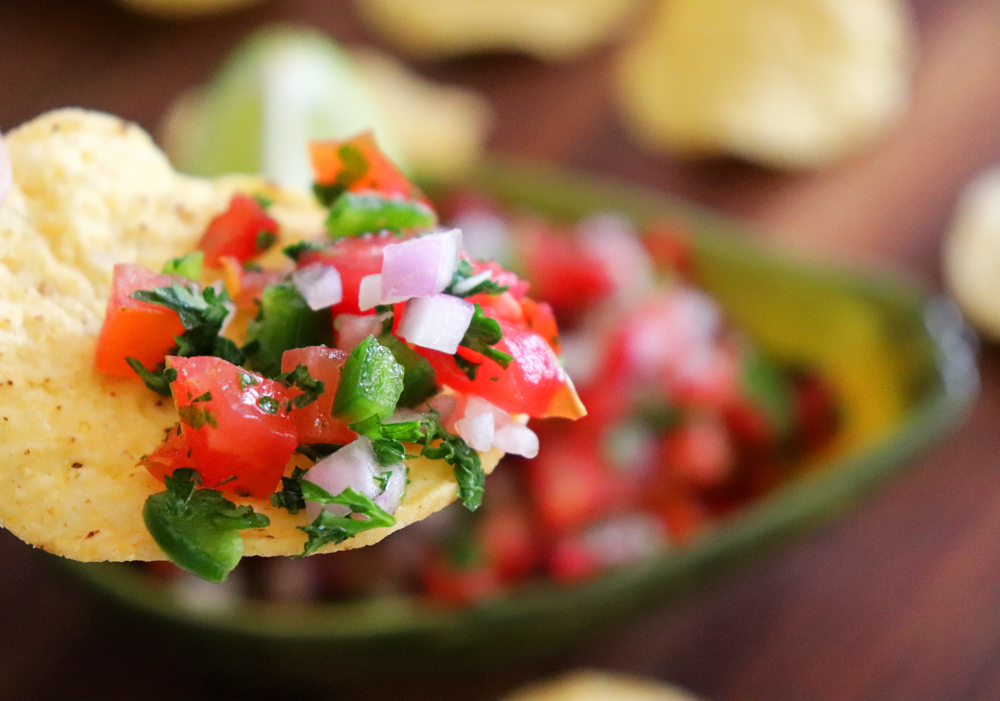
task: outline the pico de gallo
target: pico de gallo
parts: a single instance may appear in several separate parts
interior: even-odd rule
[[[493,312],[502,324],[524,317],[522,327],[559,352],[590,414],[577,421],[532,422],[542,446],[532,461],[510,455],[490,478],[490,499],[475,513],[449,508],[374,547],[301,561],[251,561],[240,567],[239,594],[266,599],[337,600],[347,597],[406,592],[445,606],[463,606],[506,594],[541,578],[573,584],[686,543],[713,524],[782,483],[802,461],[828,447],[838,428],[838,406],[827,384],[809,368],[778,365],[728,321],[721,307],[696,285],[692,253],[680,226],[656,221],[639,228],[618,214],[599,213],[572,224],[559,224],[531,214],[510,213],[484,197],[454,194],[442,207],[452,225],[461,228],[469,255],[497,258],[519,274],[516,280],[496,265],[494,278],[508,280],[515,291],[529,279],[534,300]],[[437,373],[461,388],[477,384],[438,365],[441,358],[429,358]],[[467,405],[503,402],[487,393],[467,396]],[[503,326],[508,350],[520,338]]]
[[[173,398],[179,419],[139,462],[167,488],[147,499],[142,516],[151,536],[174,564],[210,581],[222,582],[243,556],[242,530],[268,527],[270,519],[253,506],[256,499],[292,513],[309,512],[303,556],[372,528],[392,526],[407,489],[407,458],[420,456],[452,465],[461,503],[472,512],[482,504],[485,474],[479,454],[494,449],[531,458],[538,452],[538,438],[525,420],[556,415],[572,418],[585,414],[559,361],[557,337],[547,305],[530,300],[525,282],[497,265],[470,258],[462,249],[462,230],[439,226],[436,211],[420,191],[381,153],[368,133],[350,140],[312,143],[316,197],[327,210],[325,233],[284,247],[285,267],[263,268],[259,258],[281,240],[280,223],[268,213],[272,203],[263,197],[237,193],[207,227],[196,251],[168,262],[159,273],[130,263],[117,265],[94,363],[98,371],[141,378],[151,391]],[[232,319],[247,308],[256,313],[235,333]]]

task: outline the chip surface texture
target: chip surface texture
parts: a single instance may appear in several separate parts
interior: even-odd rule
[[[6,134],[15,182],[0,212],[0,495],[0,525],[40,549],[81,561],[165,559],[143,525],[141,510],[148,495],[164,489],[137,461],[157,444],[177,419],[172,400],[155,395],[137,380],[102,375],[93,369],[94,346],[102,323],[115,262],[135,262],[158,271],[167,259],[192,251],[210,219],[225,208],[234,191],[261,192],[276,201],[270,213],[280,222],[285,243],[320,231],[323,213],[305,194],[278,190],[264,181],[238,176],[211,181],[178,175],[141,128],[108,115],[70,109],[49,113]],[[410,462],[411,484],[394,528],[368,531],[332,550],[366,545],[443,507],[455,498],[456,486],[448,465],[424,460]],[[306,536],[295,527],[308,524],[305,513],[293,516],[261,502],[250,502],[272,519],[269,529],[244,532],[246,555],[290,555],[300,553]],[[498,454],[483,455],[487,472],[496,464]]]

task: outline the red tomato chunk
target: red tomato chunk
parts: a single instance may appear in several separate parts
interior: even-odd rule
[[[166,363],[179,374],[171,387],[181,420],[182,438],[187,444],[188,458],[179,440],[170,439],[143,462],[156,477],[180,467],[193,467],[201,474],[205,486],[244,496],[266,498],[274,491],[297,444],[295,425],[286,407],[293,394],[281,384],[245,370],[216,357],[202,356],[190,358],[170,357]]]
[[[322,346],[313,346],[286,350],[282,357],[281,368],[282,372],[291,372],[300,364],[307,367],[312,378],[324,382],[324,391],[314,403],[292,410],[292,418],[297,428],[299,442],[304,444],[315,443],[330,443],[344,445],[353,441],[358,435],[332,416],[333,403],[339,382],[341,369],[348,356],[347,352]],[[289,393],[294,397],[302,392],[292,388]]]
[[[129,295],[138,290],[150,290],[157,287],[166,287],[180,278],[154,273],[139,265],[131,264],[119,264],[114,267],[111,294],[107,305],[105,318],[98,341],[95,360],[95,369],[106,373],[128,376],[136,375],[125,359],[129,356],[137,358],[145,367],[151,367],[163,361],[168,351],[176,345],[175,336],[184,333],[184,328],[177,313],[165,307],[134,300]]]
[[[330,308],[334,318],[340,314],[357,314],[374,312],[360,312],[358,305],[358,297],[361,280],[365,276],[380,273],[382,268],[384,250],[387,245],[400,242],[405,239],[388,232],[377,234],[368,234],[358,237],[341,238],[332,246],[323,250],[304,254],[299,261],[301,267],[317,261],[334,266],[340,275],[343,293],[342,301]]]
[[[277,222],[266,214],[265,210],[255,198],[238,192],[232,198],[227,210],[215,217],[209,224],[198,246],[205,254],[205,264],[211,267],[220,267],[222,257],[229,256],[238,259],[241,264],[245,263],[268,247],[262,245],[265,241],[260,238],[261,234],[275,234],[279,231]]]

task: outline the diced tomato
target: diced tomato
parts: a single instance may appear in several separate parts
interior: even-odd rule
[[[485,315],[491,318],[520,327],[526,326],[523,308],[520,302],[509,291],[498,295],[480,294],[465,298],[470,303],[480,305]]]
[[[686,229],[680,224],[662,220],[650,224],[643,232],[643,241],[652,258],[660,268],[672,270],[689,279],[693,271],[693,253]]]
[[[544,338],[532,331],[511,326],[500,321],[503,337],[494,347],[512,357],[512,361],[506,369],[489,359],[481,358],[482,362],[477,371],[475,380],[471,380],[459,369],[453,356],[440,352],[417,348],[430,362],[437,374],[438,382],[448,386],[458,392],[476,395],[511,413],[523,413],[533,417],[543,417],[556,393],[564,385],[564,374],[555,354]]]
[[[544,529],[557,533],[564,533],[577,528],[608,512],[617,499],[613,476],[604,468],[595,446],[572,435],[557,436],[553,435],[541,447],[537,457],[525,463],[528,488],[536,516]]]
[[[150,290],[157,287],[169,287],[176,277],[154,273],[141,266],[133,264],[117,264],[114,268],[111,292],[106,309],[106,316],[98,339],[95,361],[96,370],[107,373],[134,377],[135,373],[126,361],[125,357],[135,357],[148,368],[163,361],[168,351],[176,345],[175,336],[182,334],[184,329],[178,314],[166,307],[134,300],[129,295],[138,290]]]
[[[658,498],[652,499],[651,510],[657,515],[667,528],[671,542],[680,545],[688,542],[709,523],[710,513],[699,499],[697,493],[693,490],[685,490],[681,489],[659,494]]]
[[[538,302],[526,296],[520,303],[526,327],[544,338],[558,355],[561,351],[561,345],[557,322],[551,305],[543,302]]]
[[[266,498],[276,487],[297,444],[296,428],[287,408],[292,395],[282,384],[238,367],[219,358],[206,356],[186,358],[172,356],[167,359],[168,367],[177,370],[177,379],[170,385],[181,419],[182,433],[190,451],[190,464],[176,465],[194,467],[201,475],[205,486],[256,498]]]
[[[726,348],[715,347],[704,351],[695,359],[688,360],[682,368],[668,367],[664,368],[661,377],[666,395],[671,397],[677,402],[710,409],[720,410],[739,401],[741,388],[739,359],[736,353]]]
[[[604,262],[592,255],[577,241],[570,237],[540,227],[533,230],[526,238],[522,254],[527,275],[532,281],[533,297],[550,304],[560,318],[573,319],[614,291],[615,283]]]
[[[483,517],[477,528],[482,540],[485,558],[500,580],[507,582],[516,582],[526,577],[536,567],[537,555],[531,524],[528,515],[511,498],[490,507]],[[491,494],[491,500],[496,495]]]
[[[387,196],[402,195],[407,198],[429,203],[416,186],[384,154],[378,146],[371,132],[366,132],[347,140],[335,140],[313,141],[308,145],[316,183],[320,185],[339,185],[350,192],[375,191]]]
[[[582,539],[577,536],[568,536],[558,540],[547,560],[546,569],[554,580],[563,584],[575,584],[591,578],[600,570],[600,564],[597,557]]]
[[[224,272],[224,282],[231,299],[235,302],[238,309],[245,310],[257,310],[264,288],[270,285],[277,284],[287,277],[289,270],[282,268],[244,269],[242,265],[234,256],[224,256],[219,260]]]
[[[361,280],[364,276],[380,273],[382,268],[384,250],[387,245],[405,240],[387,231],[376,234],[366,234],[362,236],[341,238],[328,248],[318,251],[307,252],[300,257],[299,265],[304,266],[317,261],[334,266],[340,274],[343,293],[342,301],[330,309],[333,317],[343,313],[354,314],[374,313],[373,309],[363,313],[358,306],[358,296]]]
[[[686,481],[698,487],[703,488],[719,484],[729,477],[733,469],[734,453],[725,424],[718,420],[705,418],[687,421],[669,432],[663,439],[662,448],[663,468],[671,471]]]
[[[491,280],[501,287],[507,287],[507,293],[519,302],[525,298],[531,283],[521,279],[514,273],[505,269],[498,263],[494,261],[486,261],[470,260],[474,274],[478,274],[487,270],[491,271]]]
[[[205,254],[205,265],[212,267],[219,267],[223,256],[235,257],[241,264],[246,262],[263,251],[261,235],[276,235],[279,229],[277,222],[268,215],[260,203],[254,198],[246,194],[238,193],[231,198],[228,209],[211,220],[198,246]]]
[[[422,581],[428,600],[443,606],[452,607],[466,606],[495,596],[503,591],[503,586],[497,577],[495,572],[481,563],[469,566],[462,566],[452,563],[445,555],[437,555],[425,561],[422,572]]]
[[[153,451],[140,459],[140,463],[157,479],[162,482],[166,475],[171,475],[176,469],[184,467],[194,467],[191,457],[188,441],[182,430],[180,422],[169,429],[166,437]]]
[[[795,405],[796,423],[802,448],[809,451],[820,450],[835,436],[840,420],[836,398],[831,388],[819,378],[814,376],[806,376],[795,379]]]
[[[353,441],[358,435],[332,416],[332,407],[339,382],[341,369],[348,356],[347,352],[322,346],[310,346],[285,351],[282,357],[281,366],[282,372],[290,372],[301,364],[307,367],[312,378],[324,382],[324,393],[314,402],[301,408],[293,409],[292,414],[297,430],[299,442],[304,444],[313,443],[329,443],[345,445]],[[302,393],[297,389],[289,389],[292,398]]]

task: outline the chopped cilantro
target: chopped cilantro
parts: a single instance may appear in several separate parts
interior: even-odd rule
[[[500,295],[508,290],[510,286],[502,286],[492,280],[492,270],[484,270],[475,274],[472,262],[462,257],[457,265],[451,281],[445,292],[463,298],[479,294]]]
[[[443,459],[447,464],[452,465],[459,488],[459,496],[464,506],[470,511],[474,511],[481,505],[485,482],[485,475],[479,454],[460,437],[447,431],[441,423],[437,412],[432,410],[425,414],[421,424],[424,435],[424,447],[420,455],[432,459]]]
[[[259,381],[249,372],[241,371],[238,374],[240,386],[241,389],[246,389],[249,387],[258,385]]]
[[[340,146],[338,150],[338,156],[343,166],[333,183],[324,184],[318,183],[313,184],[313,191],[319,203],[326,207],[330,207],[341,195],[360,180],[369,169],[368,161],[360,150],[352,144],[346,143]]]
[[[189,404],[178,408],[178,413],[182,422],[196,430],[200,429],[203,425],[208,425],[214,428],[218,428],[217,421],[214,413],[204,407],[193,404]]]
[[[278,238],[277,234],[271,231],[266,230],[262,230],[258,232],[255,242],[255,251],[258,253],[262,253],[266,251],[274,245]]]
[[[295,262],[298,263],[302,255],[308,252],[313,252],[321,250],[329,246],[329,241],[323,241],[321,242],[304,240],[287,246],[282,249],[283,254]]]
[[[223,324],[230,312],[231,302],[224,288],[219,292],[213,287],[206,287],[200,294],[196,284],[184,286],[174,281],[170,287],[161,287],[150,290],[138,290],[130,295],[133,299],[166,307],[177,312],[185,329],[184,333],[174,338],[178,344],[169,354],[185,357],[202,356],[216,356],[240,366],[245,360],[244,355],[233,341],[219,335]]]
[[[306,506],[303,496],[302,483],[302,477],[308,471],[295,467],[291,477],[281,477],[282,489],[271,494],[270,499],[271,504],[277,508],[284,508],[291,514],[296,514]]]
[[[262,193],[257,193],[253,195],[253,197],[263,209],[267,210],[274,204],[274,200],[267,196]]]
[[[126,361],[145,383],[147,387],[163,396],[170,396],[170,383],[176,379],[177,375],[177,371],[171,368],[166,368],[163,363],[158,364],[153,370],[149,370],[137,359],[133,357],[126,357]]]
[[[212,395],[210,391],[209,391],[193,399],[191,403],[202,402],[212,401]]]
[[[246,261],[242,266],[242,270],[246,272],[262,272],[263,268],[257,263],[253,261]]]
[[[499,364],[502,368],[506,368],[513,360],[511,356],[493,347],[497,343],[504,337],[501,328],[497,321],[485,315],[481,307],[477,302],[474,309],[474,315],[460,345],[481,354]],[[475,380],[476,374],[479,364],[469,360],[456,353],[454,356],[459,367],[470,380]]]
[[[312,378],[307,367],[299,363],[294,370],[276,376],[275,380],[289,387],[293,386],[301,390],[302,394],[298,395],[292,400],[295,407],[301,408],[315,402],[325,390],[325,382]]]
[[[322,510],[315,520],[307,527],[300,527],[308,536],[303,552],[299,557],[309,556],[329,543],[338,544],[367,530],[395,525],[395,518],[376,505],[372,499],[349,487],[335,497],[324,489],[306,480],[301,480],[304,501],[315,501],[322,504],[336,504],[348,507],[351,513],[346,516],[337,515],[327,510]]]
[[[263,395],[257,399],[257,405],[265,412],[272,415],[277,414],[280,410],[280,402],[273,397],[267,395]]]
[[[254,512],[251,506],[239,506],[229,501],[218,490],[197,488],[203,482],[198,472],[190,468],[180,468],[165,478],[166,491],[148,496],[143,509],[143,520],[154,541],[176,565],[200,577],[216,583],[223,581],[240,560],[243,552],[243,541],[238,531],[251,528],[263,528],[269,525],[268,516]]]

